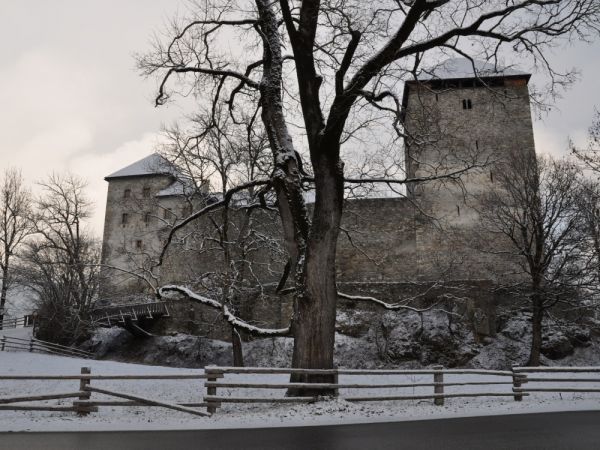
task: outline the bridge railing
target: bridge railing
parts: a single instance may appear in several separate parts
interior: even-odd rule
[[[156,316],[167,317],[170,315],[165,301],[134,304],[112,305],[97,309],[92,312],[92,318],[94,322],[110,326],[114,323],[123,322],[127,319],[137,320],[141,317],[148,318],[152,318]]]

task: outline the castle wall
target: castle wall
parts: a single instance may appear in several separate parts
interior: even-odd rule
[[[513,151],[535,152],[526,80],[506,80],[505,85],[493,87],[456,87],[437,91],[415,84],[408,84],[405,126],[409,138],[406,143],[407,177],[433,177],[452,172],[474,163],[480,166],[455,180],[443,179],[409,186],[409,198],[392,198],[349,200],[345,205],[337,251],[337,276],[341,291],[351,294],[371,295],[390,303],[409,300],[424,307],[451,293],[451,302],[462,305],[460,312],[472,316],[476,334],[494,334],[493,319],[497,296],[491,286],[499,273],[512,271],[515,259],[485,252],[486,243],[499,238],[481,229],[478,211],[482,195],[494,186],[494,173],[500,170],[506,157]],[[156,197],[157,193],[171,184],[173,178],[163,175],[110,179],[108,191],[103,252],[103,263],[141,273],[155,264],[171,225],[189,214],[189,202],[182,196]],[[282,298],[270,294],[280,278],[287,258],[283,250],[279,218],[272,212],[253,210],[252,225],[248,228],[246,210],[233,208],[230,212],[230,239],[237,242],[230,249],[231,261],[246,261],[235,270],[243,270],[245,279],[254,279],[267,285],[264,291],[257,290],[252,282],[227,295],[239,316],[259,326],[286,326],[291,316],[292,300],[290,296]],[[218,298],[226,294],[213,287],[222,285],[228,271],[216,228],[222,223],[221,210],[209,214],[187,226],[176,235],[157,273],[156,284],[181,283]],[[219,319],[219,311],[185,301],[171,303],[173,320],[155,323],[157,333],[182,331],[227,340],[231,329]],[[112,271],[101,295],[111,301],[124,301],[132,293],[150,293],[148,287],[129,274]],[[340,301],[340,310],[373,309],[372,305],[359,302]],[[196,211],[206,199],[197,198],[193,205]],[[470,100],[472,109],[463,109],[463,100]],[[128,224],[121,223],[123,213],[128,214]],[[130,189],[130,198],[124,198],[125,189]]]
[[[410,263],[416,258],[416,231],[414,217],[415,213],[413,205],[405,198],[354,199],[346,202],[342,222],[342,230],[338,239],[337,256],[337,278],[339,282],[356,281],[406,281],[415,278],[417,266]]]

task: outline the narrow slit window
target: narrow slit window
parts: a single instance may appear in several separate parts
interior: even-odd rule
[[[479,150],[479,142],[477,139],[475,142],[476,149]]]
[[[458,216],[460,216],[460,206],[458,205],[456,205],[457,213]]]
[[[436,102],[439,101],[439,97],[437,93],[435,95]]]
[[[145,213],[144,216],[144,222],[147,227],[150,223],[151,217],[150,213]]]
[[[144,187],[143,190],[143,197],[145,198],[149,198],[150,196],[150,188],[148,187]]]
[[[472,102],[469,98],[467,101],[467,109],[472,109]]]
[[[463,110],[466,110],[467,108],[467,103],[466,99],[463,99],[462,102]]]
[[[142,249],[143,245],[143,244],[142,240],[136,240],[135,245],[136,249],[138,249],[138,250]]]
[[[494,180],[493,171],[490,170],[490,180],[493,184]]]
[[[127,199],[131,197],[131,189],[125,189],[124,192],[123,196],[126,200]]]
[[[123,213],[122,216],[122,222],[121,220],[122,225],[126,225],[128,223],[129,219],[129,215],[127,213]]]

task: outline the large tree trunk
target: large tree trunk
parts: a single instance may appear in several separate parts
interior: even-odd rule
[[[294,344],[292,368],[333,369],[337,292],[335,265],[337,241],[343,206],[343,179],[342,168],[338,160],[332,160],[324,155],[314,165],[317,170],[315,174],[317,190],[312,224],[307,247],[306,257],[301,275],[302,281],[299,292],[295,299],[293,328]],[[292,375],[291,380],[295,382],[325,382],[332,383],[335,379],[333,375]],[[287,395],[301,395],[306,396],[332,394],[333,390],[329,391],[305,389],[290,389]]]
[[[5,266],[2,272],[2,285],[0,293],[0,329],[4,328],[3,327],[4,314],[4,310],[6,302],[8,286],[9,285],[8,280],[8,267]]]
[[[540,358],[542,343],[542,331],[543,309],[542,299],[539,292],[535,292],[531,297],[533,310],[532,319],[532,335],[530,355],[527,365],[530,366],[540,366]]]

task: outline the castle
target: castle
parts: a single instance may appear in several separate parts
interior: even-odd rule
[[[405,138],[404,155],[406,175],[408,179],[426,179],[427,182],[410,184],[404,196],[347,200],[338,246],[337,268],[338,280],[348,291],[370,293],[374,291],[382,298],[395,300],[413,294],[415,282],[430,284],[443,280],[449,283],[470,282],[473,300],[484,309],[497,300],[482,292],[482,283],[495,283],[498,272],[514,263],[509,257],[478,251],[474,236],[478,235],[477,197],[493,186],[495,173],[504,157],[514,151],[535,153],[528,85],[530,74],[463,59],[451,59],[415,80],[405,82],[402,103]],[[147,291],[146,281],[162,284],[175,282],[188,283],[219,264],[206,246],[200,251],[189,242],[194,233],[202,233],[211,227],[210,222],[198,225],[183,238],[172,244],[160,267],[152,270],[169,228],[198,208],[215,201],[206,184],[192,194],[166,161],[159,155],[153,154],[106,177],[108,190],[103,242],[102,263],[123,270],[112,271],[101,292],[113,302],[134,294]],[[277,281],[284,264],[278,255],[256,250],[248,259],[254,261],[255,276],[265,283]],[[277,234],[276,217],[266,217],[258,225],[264,235]],[[439,175],[459,172],[470,165],[475,167],[459,177],[446,178]],[[286,314],[278,302],[279,320]],[[158,278],[149,281],[150,269]]]

